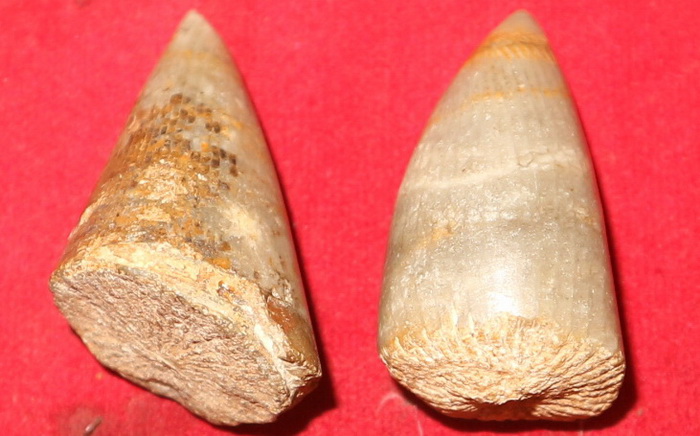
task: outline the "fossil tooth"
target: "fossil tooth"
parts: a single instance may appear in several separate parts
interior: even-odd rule
[[[262,132],[240,76],[221,39],[203,17],[193,11],[186,16],[144,88],[87,207],[50,282],[59,309],[98,360],[130,380],[154,392],[173,399],[212,423],[230,425],[271,421],[315,387],[321,371],[286,213],[274,167]]]
[[[379,344],[381,357],[397,380],[436,409],[451,416],[489,420],[522,419],[574,420],[600,414],[617,396],[624,372],[624,359],[604,226],[595,179],[578,115],[544,34],[529,14],[519,10],[495,29],[461,70],[436,109],[413,156],[400,189],[389,242],[380,313]]]

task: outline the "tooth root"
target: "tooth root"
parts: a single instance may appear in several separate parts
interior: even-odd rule
[[[128,379],[156,393],[173,399],[214,424],[233,425],[243,422],[270,422],[314,387],[321,372],[288,222],[275,171],[261,130],[239,75],[220,37],[197,12],[189,12],[146,85],[83,216],[70,238],[69,245],[50,283],[57,305],[94,355],[103,363]]]
[[[380,315],[379,349],[393,377],[435,408],[451,416],[489,420],[520,419],[572,420],[600,414],[616,398],[625,368],[604,226],[594,174],[576,111],[543,32],[525,11],[515,13],[493,31],[461,70],[436,109],[413,156],[399,192],[387,256]]]

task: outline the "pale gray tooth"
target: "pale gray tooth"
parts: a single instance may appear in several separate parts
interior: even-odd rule
[[[70,238],[65,254],[50,281],[56,304],[98,360],[130,380],[154,392],[173,399],[214,424],[228,424],[270,422],[316,386],[321,370],[285,209],[275,170],[262,132],[240,76],[220,37],[201,15],[193,11],[188,13],[144,88],[84,214]]]
[[[411,160],[399,192],[388,249],[380,313],[379,346],[382,359],[398,381],[441,412],[454,416],[489,420],[520,419],[572,420],[600,414],[617,397],[625,366],[603,218],[595,178],[578,115],[544,33],[528,13],[519,10],[494,30],[465,64],[436,109]]]

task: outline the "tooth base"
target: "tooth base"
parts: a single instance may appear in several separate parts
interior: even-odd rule
[[[133,382],[155,393],[176,400],[194,413],[217,425],[236,425],[240,423],[264,423],[273,421],[315,387],[320,376],[320,369],[316,362],[306,360],[302,350],[295,349],[293,340],[279,323],[282,310],[290,321],[299,322],[290,309],[282,307],[253,283],[205,262],[183,256],[164,244],[121,244],[85,251],[84,256],[67,262],[52,276],[51,285],[58,307],[89,349],[101,363]]]
[[[567,421],[595,416],[607,409],[617,396],[624,374],[624,357],[620,351],[612,353],[594,341],[577,338],[565,333],[554,323],[540,319],[527,319],[507,314],[502,314],[471,329],[440,328],[430,331],[426,329],[406,330],[380,348],[381,356],[393,376],[403,385],[442,413],[455,417],[486,420],[534,420],[539,419]]]

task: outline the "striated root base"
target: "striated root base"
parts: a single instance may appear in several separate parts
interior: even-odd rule
[[[270,344],[278,340],[267,316],[264,298],[255,286],[203,263],[178,257],[175,253],[135,244],[105,248],[99,256],[58,270],[50,280],[57,304],[72,326],[99,361],[133,382],[161,395],[175,400],[214,424],[235,425],[242,422],[255,423],[270,422],[313,389],[320,374],[320,368],[279,344],[271,348]],[[205,289],[226,282],[226,301],[221,301],[223,288],[208,294]]]
[[[606,409],[617,397],[624,373],[624,358],[621,352],[613,354],[593,342],[572,337],[563,332],[553,323],[542,320],[532,320],[504,314],[472,329],[455,330],[441,329],[434,331],[408,331],[382,347],[381,356],[395,379],[442,413],[455,417],[486,420],[529,420],[540,419],[566,421],[596,416]]]

